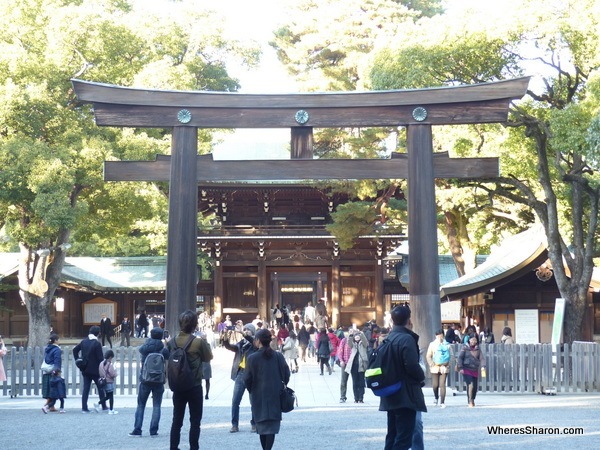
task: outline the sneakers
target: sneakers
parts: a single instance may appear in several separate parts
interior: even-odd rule
[[[43,413],[46,414],[48,413],[49,409],[49,407],[45,405],[41,408]]]
[[[474,402],[469,402],[469,403],[468,407],[472,408],[476,406],[475,405]]]
[[[99,413],[101,405],[99,404],[101,403],[95,403],[94,402],[93,407],[96,413]]]
[[[443,403],[441,403],[440,405],[440,409],[441,407],[442,409],[446,408],[446,405]]]
[[[90,412],[90,410],[82,410],[81,412],[84,414],[89,414]]]
[[[59,411],[60,414],[62,414],[66,413],[65,409],[61,408]]]
[[[345,397],[341,397],[339,402],[341,403],[345,403],[347,399]]]
[[[114,410],[109,410],[108,413],[110,415],[114,415],[118,414],[118,411]]]
[[[230,430],[230,433],[234,433],[239,432],[239,430],[238,426],[232,426]]]
[[[141,437],[142,435],[142,433],[141,432],[133,431],[129,433],[128,436],[133,437]]]
[[[329,375],[332,375],[332,371],[331,367],[327,370],[329,370]]]
[[[435,406],[439,405],[438,404],[438,399],[434,399],[433,404]]]

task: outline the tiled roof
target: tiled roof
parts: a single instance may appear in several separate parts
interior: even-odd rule
[[[166,289],[166,257],[119,257],[107,258],[85,257],[67,257],[61,279],[61,284],[68,284],[82,290],[101,291],[160,291]]]
[[[486,260],[469,274],[441,285],[440,297],[458,298],[483,292],[506,283],[525,270],[531,270],[530,265],[540,265],[547,257],[547,250],[546,237],[543,229],[539,226],[535,226],[526,231],[505,239],[499,247],[494,250]]]

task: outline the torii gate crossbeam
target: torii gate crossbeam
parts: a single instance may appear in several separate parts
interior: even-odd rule
[[[496,158],[457,159],[434,157],[432,145],[432,125],[503,122],[507,120],[509,102],[525,95],[529,78],[465,86],[376,92],[260,95],[208,92],[163,91],[127,88],[72,79],[75,91],[80,101],[93,104],[96,123],[101,126],[172,128],[172,159],[160,158],[155,162],[106,163],[106,179],[123,181],[146,180],[166,180],[167,172],[170,185],[166,303],[167,328],[177,330],[177,315],[184,309],[194,309],[196,297],[197,182],[215,179],[239,181],[245,177],[261,180],[314,179],[408,178],[409,245],[413,252],[409,260],[411,301],[415,331],[425,339],[430,339],[441,323],[438,264],[436,211],[434,178],[438,177],[459,178],[495,177],[498,173],[498,162]],[[359,160],[316,161],[293,159],[282,164],[272,161],[251,162],[247,161],[223,162],[210,161],[197,156],[197,128],[290,128],[292,132],[293,158],[312,157],[312,128],[372,126],[407,126],[407,158],[389,161]]]

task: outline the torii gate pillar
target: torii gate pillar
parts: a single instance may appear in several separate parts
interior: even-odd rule
[[[408,175],[408,231],[409,253],[409,294],[414,330],[421,338],[420,347],[422,348],[430,341],[440,324],[441,310],[439,292],[439,274],[437,228],[432,137],[432,130],[431,125],[407,125]]]
[[[166,296],[169,300],[166,304],[166,328],[174,335],[179,328],[178,317],[181,312],[188,309],[196,312],[197,285],[198,281],[197,258],[197,212],[198,196],[197,167],[196,163],[198,148],[198,133],[196,127],[173,127],[172,142],[172,152],[170,172],[168,236],[166,283]]]

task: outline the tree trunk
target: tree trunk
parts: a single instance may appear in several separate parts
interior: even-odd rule
[[[25,291],[23,295],[29,316],[29,326],[28,347],[43,347],[47,344],[51,326],[50,319],[50,302],[48,297],[38,297]]]
[[[585,316],[585,307],[587,299],[587,289],[584,293],[579,289],[573,289],[571,297],[566,299],[566,303],[564,323],[564,342],[569,343],[582,340],[583,333],[582,333],[584,314]]]
[[[59,284],[66,255],[60,247],[47,248],[48,254],[41,254],[21,244],[18,279],[21,297],[24,302],[28,312],[29,320],[28,347],[43,347],[47,344],[51,326],[50,308],[54,294]],[[60,237],[64,238],[68,237],[68,232],[64,232]],[[53,330],[57,333],[61,330]]]

